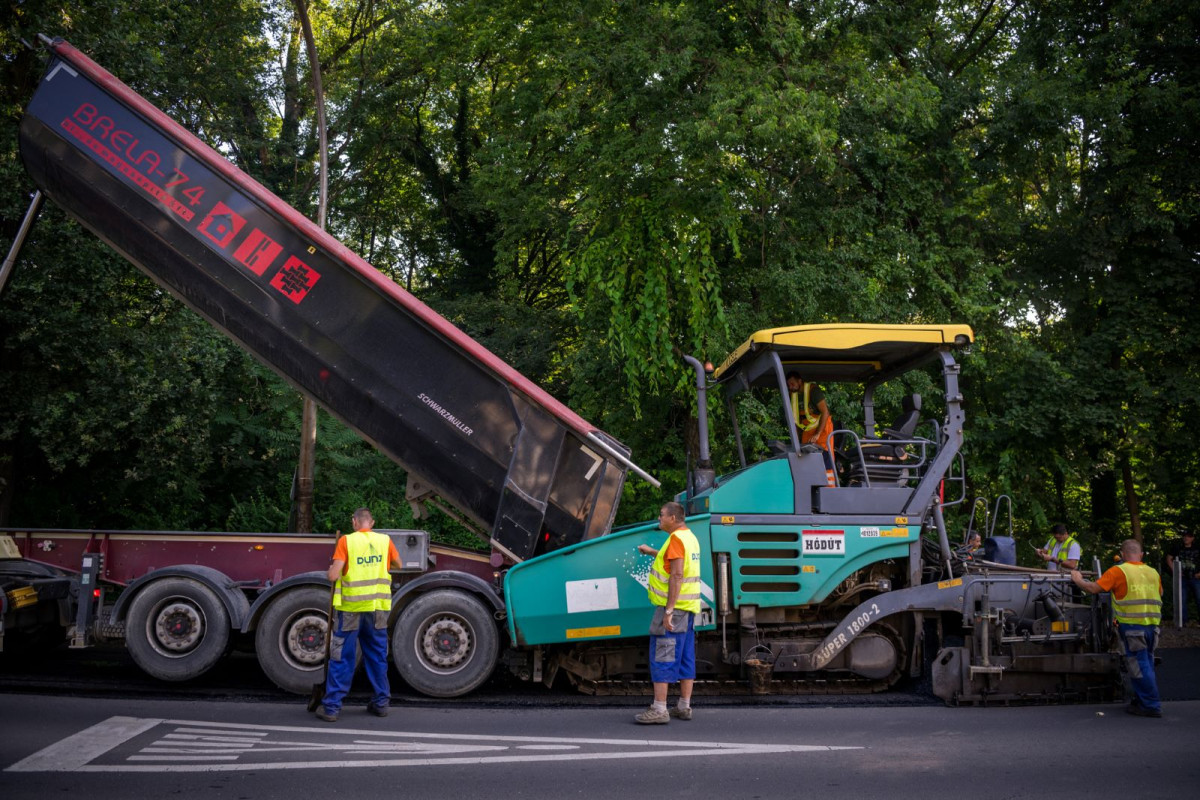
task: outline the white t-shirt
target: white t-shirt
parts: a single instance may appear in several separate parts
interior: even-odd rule
[[[1058,567],[1058,562],[1074,560],[1077,562],[1081,557],[1081,548],[1077,541],[1068,540],[1070,543],[1069,547],[1065,547],[1066,543],[1061,543],[1055,540],[1053,546],[1049,551],[1051,558],[1050,562],[1047,562],[1047,566],[1052,569]]]

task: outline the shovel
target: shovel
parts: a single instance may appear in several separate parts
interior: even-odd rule
[[[331,638],[333,609],[334,588],[331,586],[329,605],[327,616],[327,627],[325,637],[325,658],[321,681],[313,684],[307,706],[308,712],[315,712],[322,702],[324,696],[328,675],[331,646]]]

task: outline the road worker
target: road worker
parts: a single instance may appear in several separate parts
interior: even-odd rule
[[[402,566],[397,549],[387,535],[373,531],[374,520],[368,508],[360,508],[351,516],[355,532],[339,538],[327,575],[334,584],[332,630],[325,693],[321,706],[316,712],[317,717],[328,722],[337,722],[344,699],[350,688],[356,665],[356,647],[361,645],[364,668],[374,691],[366,709],[369,713],[381,717],[387,716],[390,702],[390,688],[388,678],[388,619],[391,607],[391,584],[389,564],[399,570]]]
[[[1200,545],[1197,545],[1194,531],[1190,529],[1179,529],[1180,540],[1175,543],[1165,558],[1174,578],[1176,571],[1180,572],[1182,592],[1179,602],[1182,610],[1182,623],[1187,623],[1189,597],[1194,598],[1199,613],[1200,611]]]
[[[1126,665],[1135,697],[1126,710],[1133,715],[1147,717],[1162,717],[1161,702],[1156,680],[1153,655],[1156,636],[1161,619],[1162,589],[1160,577],[1154,569],[1142,563],[1143,551],[1140,543],[1130,538],[1123,543],[1121,551],[1122,562],[1108,569],[1096,582],[1084,580],[1078,570],[1071,570],[1072,582],[1092,595],[1106,590],[1111,593],[1114,617],[1125,651]]]
[[[1073,570],[1077,568],[1081,557],[1081,548],[1077,541],[1068,531],[1066,525],[1060,523],[1054,525],[1051,531],[1052,535],[1043,548],[1038,548],[1036,552],[1042,560],[1046,562],[1046,569],[1067,570]]]
[[[656,609],[650,627],[649,661],[654,697],[651,707],[634,718],[638,724],[666,724],[672,717],[684,720],[692,720],[691,699],[695,676],[695,620],[700,610],[700,546],[696,537],[686,526],[684,509],[678,502],[668,502],[661,507],[658,526],[670,536],[659,550],[645,544],[638,545],[639,552],[655,557],[648,578],[648,597]],[[678,705],[667,712],[668,685],[677,682],[681,685]]]
[[[821,448],[824,458],[828,485],[834,485],[834,460],[832,446],[833,421],[822,390],[816,383],[804,381],[797,371],[789,371],[786,378],[793,419],[799,432],[801,445],[812,444]]]

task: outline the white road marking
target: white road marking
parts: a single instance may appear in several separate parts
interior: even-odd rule
[[[864,749],[857,747],[659,740],[655,739],[607,739],[381,731],[343,728],[215,723],[147,718],[113,717],[50,746],[7,768],[10,772],[186,772],[344,767],[453,765],[654,758],[688,756],[755,755]]]
[[[109,719],[60,741],[43,750],[36,753],[9,767],[7,771],[73,771],[111,750],[114,746],[149,730],[160,724],[162,720],[149,718],[143,719],[117,716]]]
[[[519,745],[515,749],[524,750],[540,750],[544,751],[557,750],[574,750],[579,749],[579,745],[561,744],[545,744],[537,745],[529,744],[527,745]]]
[[[180,735],[187,734],[191,734],[205,736],[211,736],[215,735],[229,738],[230,734],[223,730],[214,730],[207,728],[191,728],[181,727],[176,729]],[[235,736],[245,738],[249,741],[249,737],[263,737],[269,734],[264,731],[259,732],[253,731],[239,731]]]
[[[177,754],[171,755],[135,755],[127,757],[129,761],[183,762],[192,761],[231,761],[236,759],[237,755],[221,756],[201,756]]]

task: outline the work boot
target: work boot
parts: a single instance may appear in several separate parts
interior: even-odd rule
[[[670,709],[669,714],[670,717],[686,721],[690,721],[692,718],[692,711],[691,707],[683,708],[677,706]]]
[[[339,712],[331,712],[321,706],[315,713],[317,718],[330,723],[337,722],[339,716]]]
[[[670,715],[665,709],[660,711],[652,707],[636,715],[634,720],[639,724],[667,724],[670,720]]]
[[[1126,706],[1126,712],[1132,715],[1151,718],[1160,718],[1164,715],[1160,709],[1148,709],[1135,701]]]
[[[389,710],[388,706],[368,704],[367,709],[368,713],[377,717],[384,717],[388,716]]]

